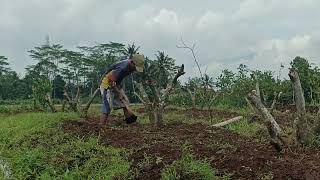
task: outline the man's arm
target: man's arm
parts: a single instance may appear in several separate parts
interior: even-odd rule
[[[119,95],[119,99],[122,100],[124,99],[123,94],[122,95],[121,91],[117,85],[116,82],[112,81],[111,80],[110,84],[112,88],[115,92],[116,93]]]

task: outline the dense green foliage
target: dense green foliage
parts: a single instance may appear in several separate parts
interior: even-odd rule
[[[65,89],[73,98],[80,86],[82,98],[86,100],[99,85],[102,76],[110,64],[122,59],[129,58],[134,54],[139,52],[140,47],[133,44],[126,45],[119,43],[112,42],[99,44],[92,46],[86,46],[78,47],[74,50],[66,49],[60,44],[52,44],[48,43],[28,51],[30,56],[36,63],[27,67],[27,73],[23,78],[19,77],[14,71],[10,69],[8,60],[5,56],[0,56],[0,103],[8,102],[8,100],[16,100],[37,98],[38,103],[44,105],[44,101],[39,94],[51,94],[52,98],[57,102],[61,102],[64,97],[63,93]],[[179,83],[174,93],[170,98],[172,104],[188,107],[193,107],[208,108],[219,105],[234,107],[243,107],[247,105],[245,98],[250,91],[254,89],[256,80],[259,81],[261,93],[264,102],[268,107],[272,102],[276,93],[282,92],[282,95],[278,101],[283,104],[292,104],[294,101],[291,82],[285,75],[280,75],[284,68],[282,65],[279,69],[263,71],[252,70],[244,64],[240,64],[236,71],[232,71],[228,69],[224,69],[216,79],[205,73],[202,77],[193,77],[183,84]],[[161,89],[165,87],[178,69],[174,59],[170,57],[162,51],[158,51],[155,55],[155,59],[146,58],[145,69],[144,73],[135,73],[124,79],[123,86],[131,102],[140,102],[134,94],[136,90],[133,81],[137,81],[141,82],[145,85],[147,93],[152,90],[147,86],[152,84]],[[316,65],[310,64],[308,60],[297,56],[290,64],[298,70],[301,80],[307,104],[318,105],[320,98],[320,70]]]

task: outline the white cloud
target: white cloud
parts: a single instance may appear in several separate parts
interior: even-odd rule
[[[295,55],[304,56],[318,63],[320,40],[320,25],[316,17],[320,16],[318,9],[320,1],[316,0],[261,0],[223,1],[213,1],[207,0],[203,3],[194,2],[186,3],[166,0],[160,1],[150,1],[146,0],[136,1],[120,0],[116,1],[86,0],[58,0],[54,1],[46,0],[31,0],[26,3],[22,0],[2,0],[0,8],[0,55],[4,55],[9,57],[15,69],[22,73],[27,64],[34,63],[28,56],[27,51],[44,42],[45,35],[49,34],[53,42],[62,44],[68,48],[74,47],[80,44],[92,44],[96,42],[104,42],[113,41],[125,43],[135,43],[141,46],[141,51],[149,57],[153,57],[157,50],[165,51],[170,56],[176,59],[178,64],[184,63],[187,71],[186,77],[198,75],[191,55],[188,51],[175,48],[180,41],[180,35],[187,42],[196,44],[197,56],[202,66],[208,66],[208,74],[219,74],[221,69],[238,67],[239,63],[244,63],[256,68],[273,68],[280,62],[289,62]]]
[[[196,28],[203,31],[207,30],[211,30],[215,28],[216,28],[223,23],[224,19],[224,15],[221,13],[217,13],[209,11],[200,17],[196,25]]]
[[[254,49],[256,56],[252,60],[248,61],[250,66],[254,68],[275,70],[276,67],[280,67],[282,63],[288,67],[293,58],[297,56],[302,56],[309,59],[311,56],[313,50],[313,46],[311,42],[312,36],[305,34],[307,35],[297,35],[288,39],[278,39],[264,40],[260,41]]]

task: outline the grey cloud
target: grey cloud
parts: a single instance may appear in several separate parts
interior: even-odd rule
[[[288,64],[291,59],[297,55],[305,56],[312,59],[314,63],[319,64],[317,47],[320,43],[319,33],[320,25],[315,17],[320,15],[317,9],[320,4],[317,0],[302,1],[298,0],[260,0],[214,1],[210,0],[198,1],[165,1],[145,0],[141,1],[115,0],[32,0],[28,1],[18,0],[1,0],[0,13],[0,54],[8,56],[14,69],[23,74],[25,66],[34,62],[28,56],[27,51],[44,43],[45,34],[49,34],[53,43],[59,43],[68,48],[73,48],[80,44],[93,44],[97,42],[113,41],[127,43],[135,42],[147,56],[153,57],[157,50],[162,50],[176,59],[178,64],[185,63],[188,74],[185,78],[198,74],[191,55],[188,51],[176,48],[181,36],[189,43],[197,43],[197,57],[201,62],[203,69],[207,68],[207,72],[211,75],[217,76],[223,68],[235,69],[240,63],[245,63],[252,67],[262,69],[273,68],[281,63]]]

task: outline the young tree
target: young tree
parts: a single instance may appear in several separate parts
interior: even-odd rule
[[[167,85],[165,89],[162,89],[157,86],[154,82],[150,81],[145,82],[145,85],[149,87],[151,91],[150,95],[149,96],[146,92],[145,86],[141,83],[136,83],[136,86],[139,91],[139,94],[136,94],[143,103],[148,113],[150,122],[154,123],[159,126],[161,126],[163,122],[163,113],[165,106],[166,108],[168,96],[172,93],[174,87],[177,83],[178,78],[184,74],[185,74],[184,69],[184,65],[181,65],[181,66],[174,77],[173,78]]]
[[[294,123],[294,127],[295,131],[294,136],[294,140],[295,144],[302,145],[307,145],[314,136],[318,134],[320,125],[319,116],[311,116],[306,113],[304,92],[301,84],[302,84],[299,74],[296,67],[290,68],[289,76],[293,86],[297,112],[297,117]],[[289,135],[285,134],[281,129],[274,118],[270,113],[257,95],[256,91],[249,94],[249,98],[264,118],[271,138],[272,142],[279,151],[282,147],[292,145],[292,143],[290,140]]]

